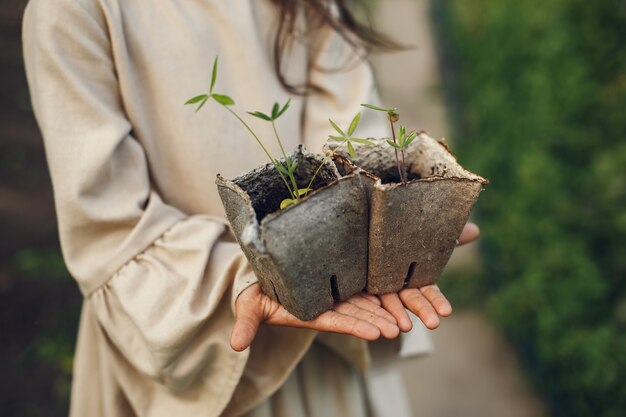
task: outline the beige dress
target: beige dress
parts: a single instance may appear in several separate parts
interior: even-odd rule
[[[228,228],[214,182],[217,172],[228,178],[265,163],[265,156],[234,118],[212,102],[197,114],[183,102],[209,88],[212,59],[219,54],[220,70],[215,91],[233,96],[240,114],[247,110],[269,111],[274,101],[284,102],[289,97],[277,80],[271,61],[271,45],[276,25],[275,10],[265,0],[31,0],[26,10],[23,29],[26,69],[36,116],[43,134],[54,190],[61,242],[66,264],[85,295],[74,367],[71,413],[74,417],[178,416],[299,415],[367,415],[367,395],[354,366],[365,369],[370,358],[364,343],[350,337],[326,335],[317,338],[313,331],[263,326],[251,348],[238,354],[228,346],[234,319],[234,300],[241,291],[257,280]],[[287,149],[303,142],[311,151],[319,151],[329,131],[327,117],[346,125],[362,103],[372,99],[373,81],[369,66],[355,61],[343,72],[312,71],[310,78],[328,93],[293,98],[291,108],[278,122]],[[317,61],[321,67],[341,67],[351,54],[336,36],[328,35]],[[292,49],[287,70],[289,80],[296,82],[305,78],[307,47],[301,42]],[[274,154],[278,154],[269,124],[251,122]],[[365,129],[370,136],[382,134],[375,123]]]

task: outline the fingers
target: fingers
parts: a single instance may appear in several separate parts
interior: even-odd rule
[[[420,291],[432,305],[437,313],[441,316],[446,317],[450,316],[452,313],[452,307],[450,303],[444,295],[436,284],[423,287],[419,289]]]
[[[267,324],[287,326],[344,334],[349,334],[367,340],[375,340],[382,336],[388,338],[394,338],[398,336],[400,331],[393,316],[379,305],[380,301],[374,301],[370,299],[371,296],[356,295],[346,301],[336,304],[332,310],[323,313],[311,321],[302,321],[281,307],[267,317]]]
[[[435,284],[417,289],[405,289],[399,292],[399,296],[405,306],[418,316],[427,328],[434,329],[438,327],[440,323],[439,316],[449,316],[452,312],[452,307],[448,301]]]
[[[451,305],[435,284],[418,289],[405,289],[396,294],[385,294],[378,297],[367,294],[356,295],[334,306],[333,310],[327,311],[310,321],[302,321],[260,292],[258,288],[251,287],[239,296],[236,303],[236,319],[231,338],[231,347],[236,351],[241,351],[247,348],[253,341],[261,322],[265,321],[269,324],[296,327],[352,335],[365,340],[375,340],[382,336],[386,338],[396,338],[401,331],[405,332],[411,330],[412,324],[405,307],[414,312],[428,328],[433,329],[439,326],[439,316],[449,316],[452,311]]]
[[[323,331],[352,335],[365,340],[372,341],[377,340],[381,335],[381,330],[377,325],[350,315],[345,314],[332,310],[324,313],[317,317],[314,325],[316,329]]]
[[[236,311],[235,323],[231,335],[230,344],[233,350],[240,352],[246,349],[253,341],[263,317],[264,303],[264,298],[261,294],[257,284],[255,284],[257,288],[254,285],[243,291],[239,296],[236,301],[235,307]]]
[[[399,329],[403,332],[409,332],[412,328],[412,323],[407,313],[404,305],[400,299],[397,293],[390,293],[388,294],[383,294],[379,296],[382,303],[383,308],[387,311],[394,316],[398,324]]]
[[[476,224],[472,223],[467,223],[464,228],[460,236],[457,241],[457,245],[460,246],[474,241],[478,238],[480,234],[480,230]]]
[[[389,339],[397,337],[400,331],[393,316],[385,310],[375,304],[370,302],[363,298],[353,298],[348,301],[337,304],[333,309],[335,311],[349,317],[355,318],[367,323],[372,324],[378,328],[382,336]]]
[[[352,335],[362,339],[372,341],[378,339],[381,335],[381,330],[374,324],[360,318],[333,310],[326,311],[310,321],[304,321],[300,320],[282,308],[276,313],[267,319],[268,324],[310,329],[320,331]],[[344,308],[343,312],[348,312]],[[364,317],[363,313],[360,317]]]
[[[381,306],[381,301],[377,296],[363,292],[363,293],[360,294],[361,297],[365,298],[374,303],[380,306]]]
[[[360,294],[349,298],[346,302],[354,304],[360,308],[383,318],[394,325],[398,323],[394,316],[385,309],[381,307],[381,302],[379,298],[375,296],[368,294]]]
[[[231,336],[230,343],[233,350],[240,352],[246,349],[253,341],[261,321],[260,317],[250,314],[243,313],[237,315]]]

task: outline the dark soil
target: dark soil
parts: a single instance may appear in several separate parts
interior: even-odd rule
[[[385,170],[377,170],[372,173],[381,179],[382,184],[395,183],[401,183],[401,181],[397,167],[395,167]],[[407,180],[410,181],[417,179],[421,179],[422,178],[420,174],[409,171],[407,171]]]
[[[266,166],[252,171],[237,178],[233,181],[245,191],[247,192],[249,196],[259,222],[269,214],[279,210],[280,204],[283,200],[290,197],[289,191],[280,176],[277,170],[271,165]],[[311,179],[323,159],[304,154],[298,150],[291,155],[291,158],[297,160],[297,167],[294,175],[298,188],[302,189],[307,187]],[[317,175],[312,186],[313,190],[328,184],[337,179],[337,178],[330,166],[324,166]]]

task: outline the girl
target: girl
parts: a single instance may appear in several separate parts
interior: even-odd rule
[[[215,55],[220,57],[219,91],[234,96],[245,109],[264,109],[295,94],[290,111],[279,121],[287,149],[301,143],[318,152],[328,133],[327,117],[346,123],[358,111],[360,103],[375,101],[371,68],[361,59],[364,44],[383,46],[389,43],[355,22],[342,1],[310,0],[161,0],[152,2],[132,0],[30,0],[24,19],[25,62],[35,111],[44,139],[53,184],[64,260],[85,295],[75,360],[70,416],[80,417],[155,416],[299,416],[357,416],[369,414],[366,394],[356,369],[365,370],[370,357],[364,340],[392,339],[413,327],[404,306],[415,312],[432,329],[452,308],[435,285],[380,297],[357,295],[310,322],[300,322],[260,292],[256,278],[230,232],[213,181],[218,172],[229,178],[267,161],[240,126],[216,107],[197,115],[181,104],[210,84],[210,66]],[[364,127],[371,136],[383,136],[385,125]],[[462,237],[463,242],[475,238],[478,230],[470,226]],[[261,136],[272,137],[268,126],[258,125]]]

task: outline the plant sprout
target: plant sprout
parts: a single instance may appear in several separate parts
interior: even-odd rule
[[[377,111],[385,112],[390,123],[393,141],[387,139],[387,143],[394,148],[396,163],[400,179],[403,184],[407,184],[407,174],[405,160],[405,151],[417,136],[416,131],[411,131],[407,136],[406,128],[402,126],[399,126],[397,136],[394,125],[399,119],[398,108],[384,108],[369,104],[361,104],[361,106]]]
[[[271,121],[280,147],[286,160],[285,165],[281,164],[277,159],[273,158],[258,136],[254,132],[250,126],[230,107],[235,104],[234,100],[229,96],[221,94],[213,93],[214,87],[216,83],[218,70],[218,57],[216,56],[213,65],[210,88],[208,94],[202,94],[194,97],[188,100],[185,105],[197,104],[196,113],[204,106],[209,99],[213,99],[233,115],[246,128],[262,149],[276,169],[288,189],[291,199],[285,199],[296,202],[299,201],[302,195],[306,195],[306,190],[299,190],[295,181],[294,175],[296,164],[286,157],[283,146],[276,129],[274,121],[277,119],[289,108],[290,100],[281,108],[279,104],[275,102],[270,116],[260,112],[249,113],[254,116],[266,120]],[[288,182],[286,177],[289,177],[291,184]],[[282,202],[280,208],[284,208]]]
[[[271,155],[260,139],[246,122],[231,108],[235,103],[233,99],[227,95],[214,93],[213,91],[216,83],[218,70],[218,57],[216,56],[213,66],[209,93],[196,96],[188,100],[185,105],[197,104],[196,112],[200,110],[210,99],[214,100],[228,111],[248,130],[267,156],[278,172],[289,192],[290,197],[283,200],[280,205],[281,210],[298,202],[310,192],[314,181],[321,169],[334,155],[337,150],[346,145],[350,154],[354,159],[355,153],[353,143],[359,143],[369,145],[374,145],[370,140],[352,137],[357,128],[361,116],[358,112],[351,121],[346,133],[333,121],[329,119],[330,124],[340,136],[329,136],[328,140],[340,142],[330,155],[324,158],[310,180],[306,188],[298,188],[295,173],[297,162],[291,159],[286,153],[281,139],[277,129],[275,121],[287,111],[291,102],[291,98],[281,107],[279,103],[274,103],[270,113],[268,114],[259,111],[247,112],[251,116],[271,123],[277,141],[284,158],[284,164]]]
[[[290,179],[291,183],[290,193],[292,198],[288,198],[283,200],[280,205],[280,208],[283,209],[288,206],[296,203],[310,191],[310,185],[306,188],[302,189],[298,188],[294,174],[297,166],[297,161],[292,161],[291,159],[286,153],[275,123],[275,120],[279,118],[289,107],[291,100],[290,98],[281,109],[279,103],[274,103],[270,116],[260,111],[248,112],[247,113],[257,118],[271,123],[275,136],[285,160],[284,165],[278,161],[275,165],[277,170]]]
[[[341,136],[329,135],[327,141],[341,142],[338,146],[331,150],[331,153],[325,157],[315,172],[306,189],[310,190],[314,180],[320,171],[323,165],[333,158],[337,151],[345,145],[347,146],[349,154],[353,158],[355,158],[355,152],[353,143],[359,143],[370,146],[375,144],[371,141],[366,139],[352,137],[356,130],[360,120],[361,114],[359,111],[353,118],[347,130],[347,133],[342,130],[332,119],[328,119],[330,124]]]

